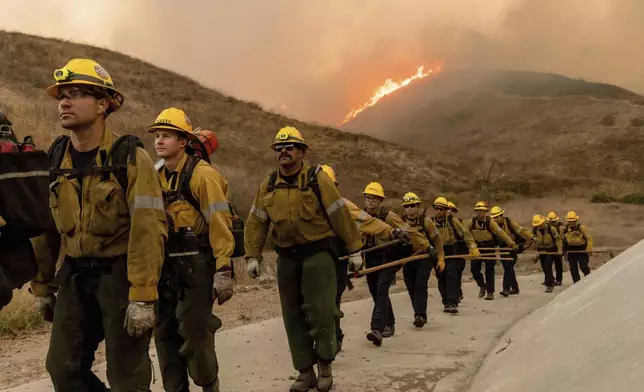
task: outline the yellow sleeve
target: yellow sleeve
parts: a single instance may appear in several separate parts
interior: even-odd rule
[[[585,237],[586,237],[587,245],[586,249],[587,251],[591,251],[593,248],[593,238],[590,233],[588,229],[584,225],[580,225],[580,230]]]
[[[267,192],[268,178],[260,186],[257,192],[249,213],[244,232],[245,259],[255,258],[262,261],[262,251],[265,245],[268,236],[268,232],[270,225],[270,219],[263,203],[263,200]]]
[[[356,252],[362,248],[362,240],[349,209],[346,205],[345,199],[341,196],[337,187],[333,181],[324,171],[320,170],[317,174],[317,179],[320,192],[322,208],[324,208],[328,217],[332,229],[344,242],[347,252],[352,253]]]
[[[214,256],[216,260],[216,271],[223,267],[232,267],[231,259],[234,249],[234,238],[231,231],[232,224],[230,211],[228,201],[226,197],[227,187],[227,183],[220,173],[204,162],[200,162],[195,168],[190,183],[191,192],[200,203],[201,213],[208,223],[208,228],[209,242]]]
[[[443,241],[433,221],[429,217],[425,217],[424,224],[425,229],[428,234],[429,238],[437,252],[439,260],[444,260],[445,255],[444,252],[444,246]]]
[[[494,235],[501,239],[506,245],[510,247],[514,247],[515,245],[514,241],[513,241],[507,233],[492,219],[490,219],[490,229]]]
[[[531,231],[523,227],[516,222],[511,220],[511,224],[514,230],[514,232],[518,233],[520,236],[527,240],[529,240],[533,237]]]
[[[386,223],[395,228],[399,228],[405,231],[409,235],[412,247],[415,251],[422,250],[426,250],[429,246],[429,242],[422,233],[418,230],[412,227],[403,220],[399,215],[392,211],[389,211],[386,218]]]
[[[165,244],[168,235],[166,218],[162,193],[161,179],[148,153],[143,148],[136,148],[136,165],[128,165],[128,185],[126,196],[130,211],[130,239],[128,245],[127,261],[128,277],[130,284],[129,297],[130,301],[153,301],[158,299],[157,283],[159,279],[161,268],[165,255]]]
[[[347,206],[360,233],[376,237],[383,241],[388,241],[391,237],[392,227],[379,219],[372,216],[361,209],[351,201],[345,198],[345,203]]]
[[[53,280],[56,272],[56,264],[59,256],[61,245],[61,235],[55,230],[53,230],[31,239],[36,261],[38,271],[36,277],[31,282],[31,292],[36,296],[43,297],[56,291],[54,287],[50,286],[51,281]]]
[[[467,221],[467,225],[463,223],[458,219],[453,219],[454,228],[457,232],[463,239],[467,246],[470,250],[478,248],[475,242],[471,233],[467,228],[471,225],[471,221]]]

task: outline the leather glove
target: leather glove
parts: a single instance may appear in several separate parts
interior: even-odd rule
[[[394,228],[396,229],[393,229],[390,235],[390,238],[400,240],[401,242],[406,244],[410,242],[410,238],[407,232],[399,228]]]
[[[246,269],[249,276],[253,279],[258,278],[260,275],[260,269],[259,260],[255,258],[249,258],[246,260],[247,264],[247,265]]]
[[[146,302],[130,301],[130,302],[127,308],[124,323],[124,327],[130,336],[140,338],[147,330],[151,330],[155,324],[155,311],[154,302]]]
[[[517,252],[519,249],[519,245],[515,243],[511,246],[511,247],[514,252]]]
[[[481,257],[481,254],[477,247],[470,249],[469,255],[476,259]]]
[[[557,251],[557,255],[562,256],[563,256],[563,251]]]
[[[360,270],[362,268],[363,262],[362,256],[360,251],[357,252],[349,255],[348,262],[349,266],[349,270],[352,272],[356,272]]]
[[[43,297],[36,297],[36,302],[38,306],[38,311],[45,321],[49,322],[53,322],[54,313],[55,309],[56,301],[56,296],[53,294],[49,294]]]
[[[427,249],[426,253],[430,256],[431,259],[436,260],[438,257],[438,253],[436,249],[431,246],[430,245]]]
[[[446,266],[444,258],[440,258],[437,263],[436,268],[440,274],[441,273],[445,270],[445,268]]]
[[[521,253],[525,251],[525,244],[519,244],[518,247],[517,253]]]
[[[232,271],[228,269],[224,270],[220,269],[219,271],[215,273],[213,283],[213,298],[216,298],[218,300],[218,304],[221,305],[231,299],[234,293],[233,289],[234,285],[232,277]]]

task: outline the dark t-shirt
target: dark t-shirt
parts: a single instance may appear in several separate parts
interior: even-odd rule
[[[299,174],[300,176],[301,170],[296,173],[292,175],[286,176],[280,173],[280,176],[287,184],[292,185],[297,185]]]
[[[75,149],[71,143],[70,146],[70,151],[73,168],[82,170],[87,168],[95,164],[95,160],[99,147],[86,152],[80,152]],[[82,191],[83,176],[81,172],[78,177],[78,180]]]

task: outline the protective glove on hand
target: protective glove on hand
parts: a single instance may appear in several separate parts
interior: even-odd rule
[[[249,258],[246,260],[247,266],[246,265],[247,274],[253,279],[258,278],[260,275],[260,269],[259,260],[255,258]]]
[[[232,270],[220,270],[215,273],[213,281],[213,298],[217,299],[219,306],[231,299],[234,293],[234,283],[232,277]]]
[[[151,330],[155,324],[155,309],[154,302],[146,302],[130,301],[130,302],[127,308],[124,323],[124,327],[130,336],[140,338],[147,330]]]
[[[431,246],[429,246],[426,251],[430,258],[436,260],[438,257],[438,253],[436,249]]]
[[[410,242],[410,238],[407,232],[399,228],[396,228],[391,231],[390,237],[393,241],[393,239],[397,239],[406,244]]]
[[[360,251],[357,252],[349,255],[348,262],[349,266],[349,270],[352,272],[357,272],[362,268],[363,262],[362,256]]]
[[[480,258],[481,256],[481,254],[478,248],[471,248],[470,251],[469,255],[473,258]]]
[[[436,269],[437,269],[439,273],[442,273],[445,269],[446,266],[445,261],[443,258],[440,258],[437,263],[436,265]]]
[[[54,313],[55,309],[56,301],[56,296],[53,294],[49,294],[43,297],[36,297],[36,302],[38,306],[38,311],[45,321],[49,322],[53,322]]]

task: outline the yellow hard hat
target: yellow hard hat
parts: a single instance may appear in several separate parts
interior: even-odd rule
[[[566,221],[571,222],[575,222],[579,220],[579,217],[575,211],[569,211],[566,216]]]
[[[363,193],[365,194],[372,195],[380,197],[384,199],[385,197],[384,193],[384,189],[380,183],[376,182],[371,182],[373,183],[368,184]]]
[[[542,225],[546,221],[544,217],[541,215],[538,214],[533,216],[532,225],[534,227],[536,227]]]
[[[552,211],[550,212],[549,212],[546,218],[549,222],[552,222],[557,221],[560,219],[556,212]]]
[[[455,203],[454,203],[450,201],[448,203],[448,208],[451,210],[458,211],[457,207],[456,207]]]
[[[299,144],[308,147],[302,135],[299,130],[291,126],[287,126],[280,129],[276,135],[271,147],[280,144],[290,144],[288,143]]]
[[[66,85],[82,85],[99,87],[105,90],[110,107],[106,114],[116,111],[121,107],[124,101],[124,95],[116,89],[112,79],[105,69],[99,64],[93,60],[76,58],[71,60],[63,68],[54,70],[54,76],[55,84],[48,87],[46,90],[47,95],[54,98],[58,95],[58,87]]]
[[[150,125],[147,129],[150,133],[157,131],[155,130],[165,129],[187,134],[189,136],[193,137],[193,128],[190,120],[183,110],[172,107],[162,111],[157,117],[154,124]]]
[[[488,207],[487,203],[483,201],[479,201],[475,206],[475,211],[488,211]]]
[[[338,184],[337,178],[334,170],[331,166],[327,165],[321,165],[322,171],[323,171],[332,179],[334,183]]]
[[[501,207],[497,206],[493,206],[491,210],[491,217],[494,218],[503,215],[505,212]]]
[[[444,197],[439,197],[434,201],[433,206],[436,207],[444,208],[448,209],[449,208],[449,204],[448,200]]]
[[[418,195],[412,192],[408,192],[403,196],[402,201],[402,206],[413,205],[422,203],[422,202]]]

